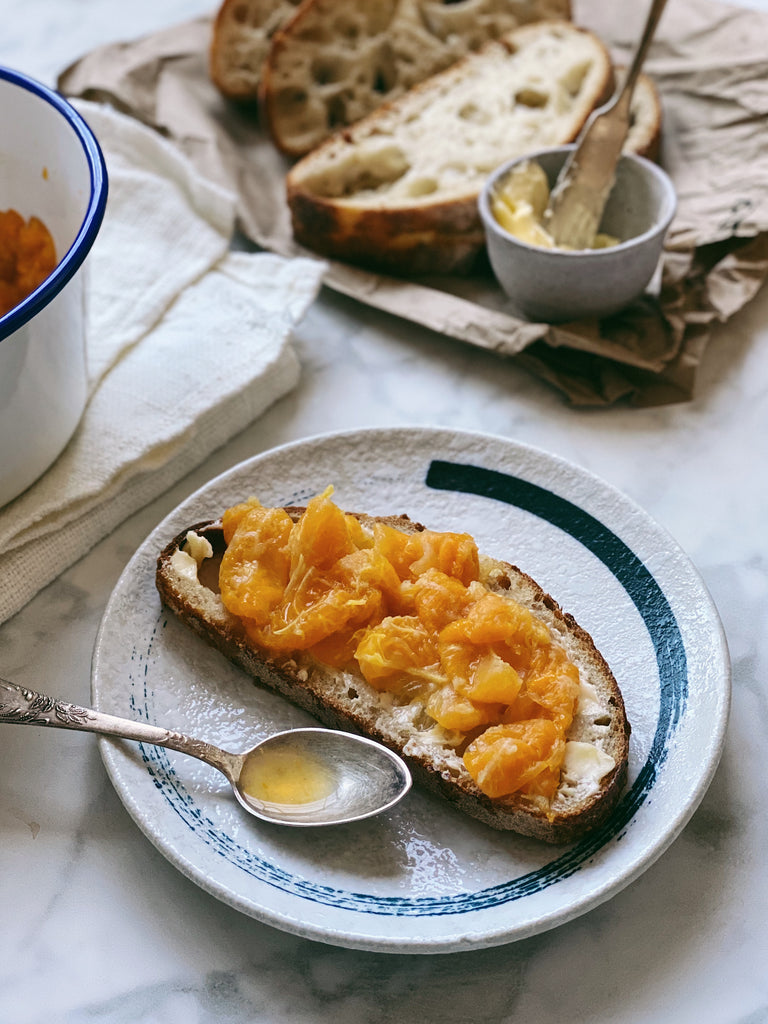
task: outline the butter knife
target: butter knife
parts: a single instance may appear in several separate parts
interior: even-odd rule
[[[576,147],[560,171],[543,218],[544,225],[558,248],[584,249],[590,246],[598,230],[604,209],[615,180],[615,169],[629,130],[631,101],[635,85],[657,26],[666,4],[666,0],[652,0],[643,33],[623,82],[609,102],[591,114],[578,138]]]

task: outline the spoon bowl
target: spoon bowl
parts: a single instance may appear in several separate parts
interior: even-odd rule
[[[43,726],[92,732],[170,748],[203,761],[225,774],[239,803],[247,812],[264,821],[291,826],[320,826],[354,822],[388,810],[406,795],[412,784],[409,769],[399,756],[381,744],[356,734],[321,728],[301,728],[270,735],[245,753],[233,753],[184,734],[75,705],[0,679],[0,723]]]
[[[382,812],[397,804],[410,786],[410,773],[401,759],[386,747],[368,738],[322,728],[306,728],[291,730],[271,735],[242,756],[243,762],[233,790],[238,801],[251,813],[262,820],[297,826],[353,822]]]

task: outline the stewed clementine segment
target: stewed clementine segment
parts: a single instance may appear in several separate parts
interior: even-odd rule
[[[410,570],[413,576],[418,577],[432,568],[455,578],[466,585],[479,578],[479,558],[476,544],[469,535],[445,532],[424,531],[416,535],[421,542],[421,551],[419,557],[411,563]]]
[[[222,558],[219,579],[222,601],[233,614],[261,623],[265,622],[273,609],[282,599],[289,579],[290,561],[288,553],[288,543],[293,524],[289,516],[281,509],[264,508],[256,500],[238,505],[224,514],[223,527],[227,548]]]
[[[240,617],[251,640],[268,651],[281,654],[306,651],[327,666],[356,668],[375,690],[387,692],[400,704],[416,701],[436,724],[449,732],[452,744],[467,745],[463,758],[469,774],[486,795],[497,799],[515,793],[550,800],[557,789],[565,746],[579,688],[579,672],[542,621],[520,603],[481,584],[478,550],[470,535],[427,531],[406,533],[383,523],[366,530],[357,518],[341,511],[331,500],[332,487],[311,500],[296,521],[283,510],[264,508],[254,499],[229,509],[223,519],[227,549],[221,564],[220,589],[224,606]]]
[[[498,704],[474,702],[469,698],[460,694],[448,683],[430,693],[426,703],[427,713],[440,725],[449,730],[468,733],[480,727],[497,721],[504,705]]]
[[[390,616],[365,631],[355,651],[355,657],[363,675],[376,689],[385,690],[397,689],[404,684],[404,677],[441,680],[439,653],[434,635],[414,616]]]
[[[306,650],[321,663],[335,669],[346,669],[353,666],[355,651],[359,642],[359,630],[347,628],[346,630],[334,633],[309,646]]]
[[[346,554],[331,568],[321,569],[301,559],[297,560],[287,582],[281,601],[273,608],[268,622],[248,632],[252,639],[269,649],[282,651],[303,650],[316,645],[336,633],[348,636],[362,627],[380,621],[389,611],[388,597],[395,591],[397,582],[390,566],[370,548]]]
[[[364,536],[358,520],[344,513],[329,499],[327,492],[310,500],[304,513],[291,533],[290,550],[293,566],[301,559],[320,569],[329,569],[345,556],[354,553],[360,546]]]
[[[504,646],[511,663],[528,664],[538,646],[551,646],[551,638],[546,625],[535,617],[526,607],[500,594],[488,591],[478,585],[474,587],[474,599],[465,616],[450,625],[445,640],[478,644],[499,644]]]
[[[459,580],[442,571],[433,568],[426,571],[410,584],[405,584],[401,589],[401,603],[408,606],[429,629],[437,633],[454,620],[463,616],[471,600],[468,588]]]
[[[508,705],[514,702],[522,687],[522,679],[517,670],[488,646],[472,647],[453,644],[441,646],[442,663],[449,678],[457,691],[472,700],[478,702],[488,702]]]
[[[561,759],[558,755],[558,759],[554,759],[538,774],[528,782],[520,786],[518,792],[531,797],[542,797],[549,802],[555,796],[560,780],[560,769]]]
[[[53,271],[57,264],[54,241],[45,224],[38,218],[33,216],[26,220],[15,210],[0,211],[0,316],[4,315],[36,289]]]
[[[17,282],[24,295],[29,294],[43,282],[56,266],[56,257],[54,243],[49,231],[39,218],[33,216],[21,227],[18,238],[17,263]]]
[[[469,744],[464,755],[465,764],[480,788],[487,796],[499,798],[514,793],[533,781],[541,773],[551,767],[559,768],[564,748],[564,740],[553,722],[547,719],[530,719],[526,721],[503,725],[493,725]]]
[[[350,634],[377,617],[381,608],[381,595],[374,588],[361,588],[310,569],[293,591],[291,597],[274,608],[267,622],[260,624],[252,620],[244,619],[249,636],[259,645],[273,651],[286,652],[304,650],[314,646],[335,634]]]
[[[375,545],[391,563],[402,580],[415,579],[432,569],[436,569],[466,584],[479,577],[479,558],[475,541],[467,534],[444,533],[425,530],[411,534],[406,534],[387,524],[377,524],[374,528]]]
[[[562,648],[551,644],[537,650],[531,660],[526,688],[527,695],[541,707],[541,713],[557,722],[564,732],[568,730],[572,721],[574,708],[579,689],[579,670],[566,656]]]

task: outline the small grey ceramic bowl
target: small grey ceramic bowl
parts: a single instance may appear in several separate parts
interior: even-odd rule
[[[511,300],[518,314],[531,321],[556,322],[586,318],[601,318],[617,312],[643,293],[657,267],[666,233],[676,210],[676,194],[671,180],[661,168],[646,159],[632,155],[623,155],[618,163],[615,183],[605,209],[600,230],[622,240],[615,246],[597,250],[569,251],[533,246],[514,237],[497,222],[491,212],[491,200],[495,191],[514,166],[527,160],[538,162],[547,174],[551,188],[565,159],[574,146],[570,145],[532,153],[503,164],[488,178],[479,200],[479,208],[484,227],[491,266],[501,286]]]

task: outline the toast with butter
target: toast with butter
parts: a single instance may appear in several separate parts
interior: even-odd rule
[[[485,242],[477,207],[478,196],[488,175],[504,161],[538,149],[562,145],[575,139],[591,111],[611,96],[615,73],[608,51],[598,37],[565,21],[528,24],[483,47],[321,144],[289,171],[285,187],[296,241],[323,255],[401,274],[468,272]]]
[[[330,499],[330,489],[301,508],[265,509],[254,499],[228,510],[221,520],[193,525],[172,540],[158,556],[156,582],[162,602],[193,630],[262,685],[284,696],[327,726],[362,733],[389,746],[406,760],[416,782],[489,826],[554,843],[571,842],[605,821],[619,798],[626,780],[630,728],[618,684],[590,637],[533,579],[511,564],[480,555],[468,534],[436,533],[404,517],[381,518],[343,513]]]

